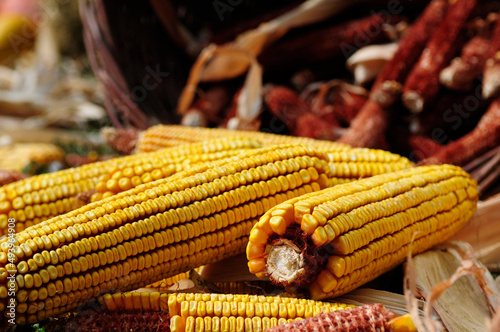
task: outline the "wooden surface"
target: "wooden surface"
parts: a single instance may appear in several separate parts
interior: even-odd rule
[[[498,194],[485,201],[480,201],[476,212],[470,222],[456,234],[452,238],[452,240],[459,240],[467,242],[472,245],[479,260],[485,264],[491,264],[500,263],[500,194]]]

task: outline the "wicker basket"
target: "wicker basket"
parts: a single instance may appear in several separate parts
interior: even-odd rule
[[[174,108],[191,62],[170,39],[147,1],[131,1],[81,0],[80,8],[84,29],[84,39],[90,61],[95,74],[104,86],[106,96],[105,105],[113,124],[118,127],[129,126],[145,128],[156,122],[165,122],[170,123],[178,121]]]
[[[232,12],[224,12],[222,16],[212,1],[142,1],[80,0],[80,10],[84,31],[84,39],[90,61],[95,74],[104,86],[106,97],[105,104],[113,125],[117,127],[132,126],[141,129],[156,123],[176,123],[180,120],[175,111],[177,100],[184,85],[195,55],[189,56],[178,46],[162,23],[162,21],[181,18],[183,25],[187,26],[198,35],[207,34],[206,39],[198,42],[202,46],[210,42],[220,43],[232,39],[239,33],[256,26],[263,20],[271,19],[300,1],[296,0],[292,1],[278,0],[270,4],[262,0],[253,0],[239,1]],[[173,8],[177,8],[178,13],[172,14]],[[152,4],[159,10],[155,13]]]

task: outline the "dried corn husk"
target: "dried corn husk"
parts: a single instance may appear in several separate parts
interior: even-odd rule
[[[255,56],[259,55],[264,48],[281,37],[289,30],[298,27],[307,25],[321,21],[338,13],[353,3],[346,0],[308,0],[296,8],[270,21],[263,23],[256,28],[248,31],[239,36],[235,41],[226,46],[245,51]],[[226,54],[222,54],[214,59],[205,69],[202,75],[202,81],[209,81],[226,79],[238,76],[245,72],[250,64],[249,59],[244,57],[236,57]]]
[[[398,43],[391,43],[389,44],[364,46],[354,53],[347,59],[346,64],[347,68],[352,72],[353,72],[356,84],[361,85],[370,82],[377,76],[384,66],[387,61],[391,60],[398,47]]]
[[[463,331],[486,331],[486,322],[491,319],[500,304],[500,296],[492,276],[485,267],[474,259],[470,245],[464,242],[450,242],[435,249],[408,259],[405,278],[405,293],[412,318],[419,331],[439,331],[445,328],[450,332]],[[414,303],[416,297],[423,297],[427,300],[424,309],[424,319],[420,318],[415,309]],[[433,317],[434,311],[440,320]]]

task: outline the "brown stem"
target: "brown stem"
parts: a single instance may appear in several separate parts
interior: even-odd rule
[[[478,182],[480,182],[491,173],[492,170],[496,169],[498,165],[500,162],[500,153],[497,153],[487,162],[481,167],[475,171],[471,173],[471,177],[477,181]]]
[[[462,34],[465,24],[476,4],[477,0],[459,0],[450,9],[437,29],[431,38],[427,43],[424,50],[417,63],[411,71],[407,79],[403,88],[403,102],[409,110],[416,113],[420,112],[437,96],[440,87],[439,78],[439,73],[448,63],[462,44]]]
[[[492,187],[500,177],[500,166],[499,168],[497,163],[497,167],[493,169],[491,173],[489,173],[487,177],[478,184],[478,191],[480,195],[484,195],[488,189]]]

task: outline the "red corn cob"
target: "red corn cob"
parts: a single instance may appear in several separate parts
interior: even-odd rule
[[[351,85],[341,81],[333,80],[311,90],[318,90],[316,94],[311,97],[312,91],[305,90],[301,96],[311,107],[312,112],[329,122],[339,123],[342,127],[348,127],[365,103],[367,99],[367,91],[360,87]]]
[[[46,331],[92,331],[96,332],[101,331],[152,331],[150,332],[170,331],[170,318],[167,313],[160,311],[126,311],[122,312],[116,311],[106,311],[96,312],[89,310],[89,312],[79,313],[62,318],[48,321],[44,326]]]
[[[279,41],[274,44],[269,46],[258,58],[259,62],[268,70],[285,69],[291,69],[299,64],[303,67],[325,61],[334,64],[336,60],[343,61],[357,49],[368,44],[389,42],[389,37],[384,33],[383,24],[395,24],[402,21],[402,17],[397,15],[392,15],[388,16],[381,14],[376,14],[360,19],[353,20],[345,23],[320,28],[313,26],[290,32]]]
[[[296,130],[296,123],[299,116],[310,112],[310,107],[291,89],[281,86],[272,87],[265,93],[264,100],[267,107],[272,114],[283,122],[292,133]]]
[[[466,135],[456,141],[450,143],[444,147],[428,159],[424,160],[423,164],[436,164],[447,163],[462,166],[476,157],[500,144],[500,98],[497,98],[490,106],[473,131]]]
[[[403,102],[408,109],[416,113],[421,112],[425,106],[432,102],[437,95],[440,87],[439,80],[439,73],[449,62],[461,45],[462,34],[465,24],[476,4],[478,0],[458,0],[448,12],[436,31],[428,42],[418,62],[411,71],[405,83],[403,90]]]
[[[326,313],[322,312],[316,316],[301,320],[297,320],[283,325],[279,325],[266,331],[271,332],[311,332],[315,331],[332,332],[351,332],[376,331],[383,332],[392,330],[388,322],[394,315],[388,312],[382,304],[374,304]]]
[[[218,84],[212,86],[204,92],[200,93],[200,97],[194,102],[183,117],[182,122],[184,125],[191,126],[198,126],[205,127],[210,123],[220,123],[223,111],[229,104],[234,93],[233,89],[226,85]],[[189,116],[195,112],[201,118],[193,124],[193,119]]]
[[[417,161],[423,160],[431,156],[440,150],[444,146],[428,137],[421,135],[410,135],[407,142],[408,146],[410,150],[409,155],[410,159]]]
[[[139,132],[137,129],[133,128],[119,129],[111,127],[106,127],[101,130],[101,135],[107,144],[116,151],[122,154],[128,155],[133,153],[138,140]]]
[[[385,141],[385,134],[390,117],[389,111],[383,108],[376,102],[370,99],[369,99],[352,122],[350,127],[338,141],[344,143],[357,147],[384,148],[386,144]]]
[[[358,114],[367,100],[367,96],[347,91],[345,93],[341,93],[341,95],[333,101],[333,103],[335,118],[341,123],[350,124]],[[324,115],[327,117],[327,114]]]
[[[382,71],[378,76],[372,88],[370,95],[371,102],[366,102],[352,123],[350,127],[340,139],[339,141],[355,146],[372,147],[377,147],[385,138],[385,134],[390,116],[385,108],[393,104],[398,97],[401,90],[401,84],[405,79],[413,65],[418,59],[428,39],[434,30],[435,26],[442,20],[446,11],[448,4],[446,0],[433,0],[426,8],[417,20],[411,27],[408,32],[401,40],[397,51],[392,60],[387,63]]]
[[[25,174],[13,171],[10,171],[0,170],[0,187],[7,184],[21,180],[26,178],[29,177]]]
[[[296,122],[297,123],[294,135],[302,137],[308,137],[318,139],[333,140],[337,137],[335,137],[334,129],[339,127],[337,123],[332,120],[328,122],[311,112],[309,112],[299,116]]]
[[[490,43],[490,38],[479,35],[476,36],[466,43],[462,50],[460,57],[454,59],[449,66],[442,70],[439,76],[440,83],[453,90],[462,91],[470,91],[473,87],[473,82],[482,72],[488,55],[488,51]]]
[[[266,105],[272,114],[279,119],[285,124],[292,134],[298,136],[318,138],[328,136],[335,128],[339,127],[337,122],[333,119],[327,121],[312,113],[310,108],[294,91],[285,87],[280,86],[273,87],[266,93],[264,98]]]
[[[374,83],[370,97],[376,101],[381,105],[385,106],[392,105],[399,95],[402,89],[402,85],[413,66],[418,60],[430,36],[435,32],[435,28],[442,20],[446,13],[448,6],[448,1],[444,0],[435,0],[430,3],[404,36],[400,41],[398,49],[393,58],[386,64]]]
[[[496,95],[500,92],[500,19],[497,20],[493,34],[493,37],[490,46],[489,54],[490,56],[486,63],[483,74],[483,96],[487,98],[492,97]]]

